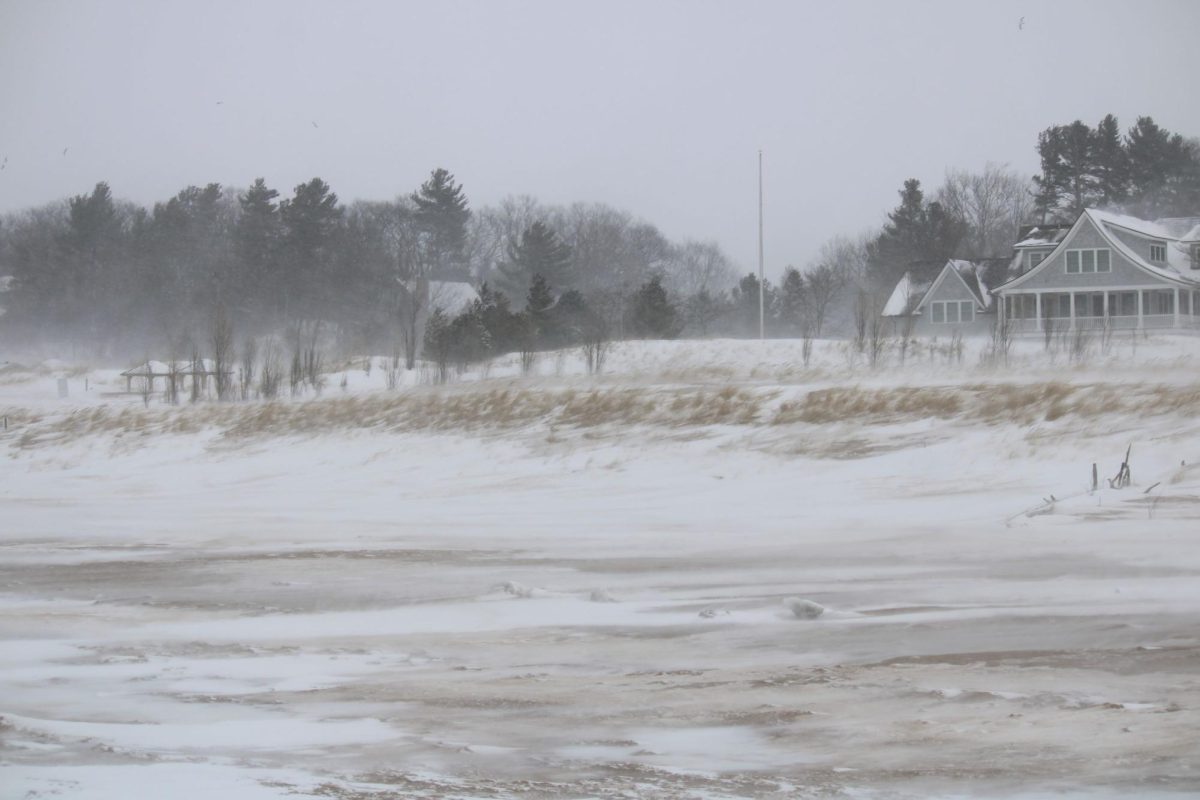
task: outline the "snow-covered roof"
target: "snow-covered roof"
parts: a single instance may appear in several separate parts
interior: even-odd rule
[[[978,261],[950,259],[936,272],[918,269],[906,271],[894,289],[881,313],[884,317],[897,317],[918,313],[929,293],[951,272],[957,275],[974,297],[981,311],[991,309],[993,300],[991,288],[1002,281],[1008,270],[1008,259],[993,259]]]
[[[1043,226],[1034,226],[1022,232],[1021,240],[1016,243],[1014,247],[1020,249],[1052,247],[1062,240],[1071,226],[1053,225],[1045,225]]]
[[[881,313],[883,317],[893,317],[904,316],[911,313],[916,304],[928,289],[928,283],[923,288],[917,289],[911,273],[906,271],[897,284],[885,305]]]
[[[1188,223],[1194,222],[1192,218],[1176,218],[1163,220],[1149,221],[1127,215],[1092,209],[1083,212],[1091,218],[1113,246],[1128,259],[1145,270],[1170,280],[1200,284],[1200,278],[1192,268],[1192,259],[1190,248],[1183,243],[1183,236],[1189,234]],[[1166,246],[1167,261],[1165,265],[1150,262],[1120,240],[1114,233],[1113,228],[1120,228],[1148,238],[1162,240]]]
[[[1173,218],[1150,221],[1128,215],[1095,209],[1085,209],[1070,228],[1074,231],[1086,218],[1112,247],[1144,272],[1166,280],[1191,286],[1200,286],[1200,270],[1194,270],[1191,249],[1185,238],[1200,227],[1200,218]],[[1129,246],[1116,235],[1118,228],[1149,239],[1160,240],[1166,245],[1167,264],[1152,263]],[[1024,278],[1040,271],[1050,260],[1051,253],[1043,262],[1022,274],[1009,278],[1007,285],[1022,282]],[[1056,246],[1054,253],[1064,245],[1065,235]]]

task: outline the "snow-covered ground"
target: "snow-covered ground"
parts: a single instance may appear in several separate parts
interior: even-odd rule
[[[126,393],[117,369],[84,371],[56,363],[0,369],[0,602],[0,798],[771,797],[1176,796],[1200,793],[1200,339],[1121,339],[1078,358],[1019,341],[1006,368],[981,366],[979,348],[892,353],[874,369],[839,342],[820,342],[808,367],[799,341],[627,343],[615,346],[602,377],[588,378],[576,353],[546,354],[528,377],[508,358],[437,388],[414,372],[396,392],[385,389],[384,359],[350,359],[330,375],[320,398],[174,407]],[[1131,443],[1133,487],[1090,491],[1092,465],[1111,478]],[[819,617],[793,613],[796,597],[826,608]],[[56,378],[66,375],[70,396],[58,398]]]

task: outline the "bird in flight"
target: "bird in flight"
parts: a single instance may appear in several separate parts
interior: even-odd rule
[[[223,105],[223,102],[225,101],[216,101],[216,105]]]
[[[6,167],[7,161],[7,157],[6,155],[1,163],[0,161],[0,171],[1,171]]]
[[[1023,30],[1025,22],[1025,18],[1022,16],[1019,21],[1019,30]]]
[[[62,150],[62,154],[64,157],[67,153],[69,149],[69,147],[64,147],[64,149]]]
[[[311,121],[313,122],[311,123],[314,128],[318,128],[319,127],[315,121]]]

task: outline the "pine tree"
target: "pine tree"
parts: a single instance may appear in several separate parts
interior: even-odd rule
[[[678,312],[669,299],[660,277],[655,276],[641,286],[633,296],[630,314],[630,323],[635,335],[643,338],[658,339],[672,339],[679,333]]]
[[[436,267],[430,277],[437,280],[450,281],[467,281],[469,277],[465,255],[467,223],[471,214],[462,185],[455,183],[453,174],[442,168],[437,168],[412,196],[412,200],[416,207],[416,222],[428,239],[428,251]]]
[[[1196,209],[1176,208],[1173,195],[1178,194],[1171,187],[1192,168],[1190,147],[1180,134],[1173,134],[1157,125],[1150,116],[1138,118],[1136,125],[1128,131],[1127,146],[1134,212],[1150,218],[1162,215],[1194,213]]]
[[[538,274],[546,281],[558,286],[568,285],[572,251],[570,247],[560,241],[555,231],[541,221],[535,221],[522,234],[519,243],[509,245],[507,261],[498,265],[498,282],[503,290],[519,296],[527,292],[533,277]]]
[[[1098,194],[1097,164],[1096,160],[1097,134],[1081,121],[1077,120],[1066,126],[1054,126],[1040,133],[1038,149],[1042,164],[1042,174],[1034,178],[1038,188],[1038,208],[1046,215],[1059,211],[1072,221],[1087,207],[1095,204]]]
[[[1094,140],[1094,166],[1096,181],[1097,203],[1106,206],[1116,205],[1127,199],[1129,186],[1129,170],[1128,157],[1122,141],[1118,120],[1113,114],[1107,114],[1097,127]]]
[[[327,268],[332,262],[333,247],[342,219],[342,210],[338,206],[338,197],[322,179],[314,178],[309,182],[296,186],[294,197],[282,202],[278,209],[284,225],[289,274],[282,276],[283,309],[285,316],[297,313],[310,316],[318,313],[317,304],[325,284],[332,284],[335,278]]]
[[[242,275],[241,285],[254,303],[260,304],[264,301],[270,288],[276,280],[277,257],[281,234],[281,226],[276,198],[279,192],[268,187],[263,178],[258,178],[247,191],[239,197],[241,212],[235,231],[236,256]]]
[[[867,246],[867,269],[871,278],[880,288],[893,286],[911,262],[919,260],[946,260],[952,256],[967,232],[967,224],[950,213],[939,202],[925,203],[919,180],[909,178],[900,191],[901,201],[899,206],[889,214],[889,220],[880,235]]]
[[[802,326],[805,312],[807,289],[805,278],[796,268],[788,266],[780,288],[779,309],[780,322],[788,333],[794,333],[799,332]]]

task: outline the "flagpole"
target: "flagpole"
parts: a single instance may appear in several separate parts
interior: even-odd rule
[[[764,272],[763,239],[763,187],[762,150],[759,148],[758,155],[758,261],[760,328],[760,340],[765,340],[765,295]]]

